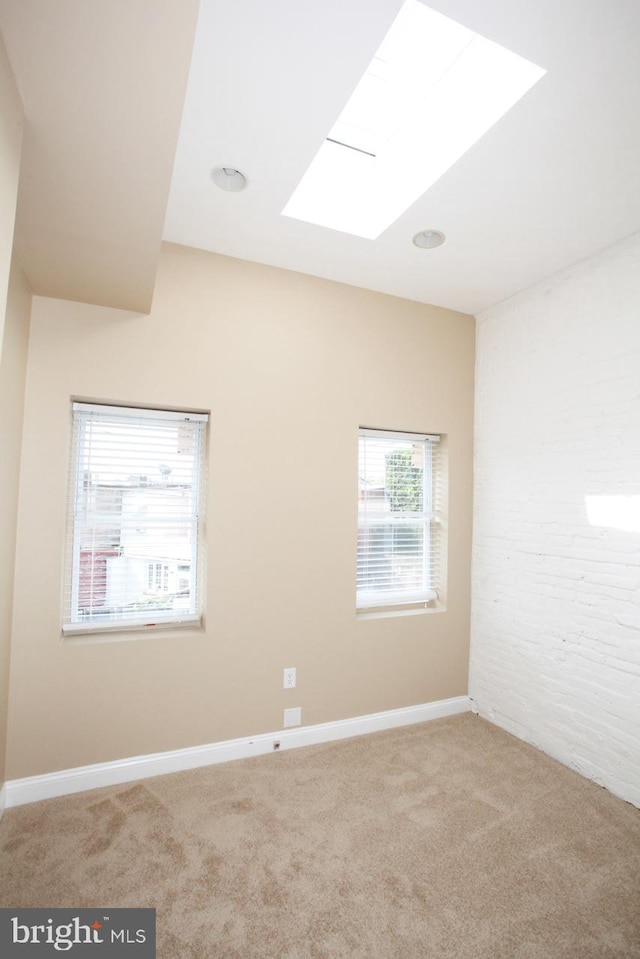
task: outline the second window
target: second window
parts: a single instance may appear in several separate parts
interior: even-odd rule
[[[438,454],[440,437],[436,435],[361,429],[359,435],[357,610],[426,606],[438,599],[441,570],[441,536],[439,502],[441,479]]]

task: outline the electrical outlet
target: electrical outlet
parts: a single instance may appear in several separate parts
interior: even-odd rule
[[[296,669],[297,668],[293,667],[283,669],[283,689],[291,689],[296,687]]]
[[[299,726],[301,723],[301,707],[300,707],[285,709],[284,712],[284,718],[283,727]]]

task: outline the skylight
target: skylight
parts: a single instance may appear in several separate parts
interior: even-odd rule
[[[423,5],[419,0],[406,0],[369,66],[282,213],[287,216],[366,238],[376,238],[437,180],[545,74],[545,70]]]

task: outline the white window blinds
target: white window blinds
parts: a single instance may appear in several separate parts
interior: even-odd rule
[[[202,610],[203,571],[202,567],[204,478],[207,415],[74,403],[69,486],[69,503],[64,593],[64,629],[65,633],[199,622]]]
[[[357,588],[357,609],[406,605],[427,604],[437,598],[440,572],[440,527],[438,509],[440,474],[438,462],[439,436],[360,429],[359,441]]]

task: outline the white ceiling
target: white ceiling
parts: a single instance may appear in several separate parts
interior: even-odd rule
[[[430,0],[428,5],[547,69],[546,77],[377,240],[366,240],[280,216],[281,212],[401,6],[401,0],[205,0],[201,2],[181,127],[179,117],[194,26],[194,0],[0,0],[0,26],[25,104],[28,126],[18,220],[19,253],[36,292],[141,309],[148,308],[164,218],[164,239],[474,313],[640,230],[640,3],[636,0]],[[211,168],[231,164],[246,173],[249,185],[243,193],[225,194],[210,183]],[[411,246],[412,235],[426,227],[444,231],[448,242],[437,250],[423,251]],[[127,263],[127,284],[120,281],[121,260]],[[170,163],[178,140],[170,189]]]

